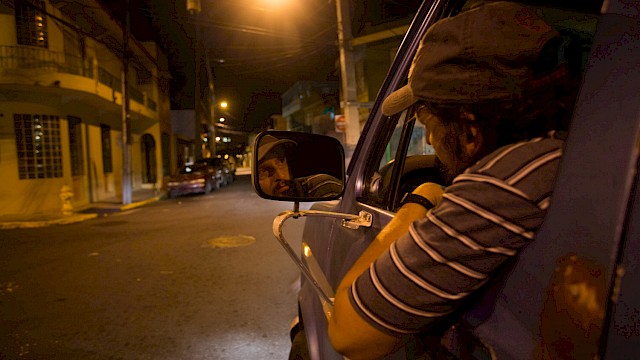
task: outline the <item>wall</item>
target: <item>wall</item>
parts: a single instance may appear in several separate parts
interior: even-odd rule
[[[9,7],[2,2],[0,2],[0,45],[16,45],[17,41],[17,37],[14,14],[15,14],[13,7]]]
[[[25,107],[23,103],[13,102],[3,102],[0,120],[0,174],[2,174],[2,186],[0,186],[0,215],[28,213],[34,214],[56,212],[61,211],[62,204],[59,195],[63,185],[73,186],[68,165],[63,162],[63,178],[35,179],[31,180],[19,179],[15,133],[13,122],[13,113],[22,113],[52,115],[59,115],[58,110],[48,106],[32,103]],[[60,118],[62,156],[68,158],[68,129],[66,119]]]

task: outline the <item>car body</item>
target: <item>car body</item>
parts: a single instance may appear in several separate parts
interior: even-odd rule
[[[227,165],[233,175],[234,180],[235,180],[236,172],[237,167],[235,158],[232,156],[224,155],[226,156],[221,158]]]
[[[202,193],[207,194],[224,186],[233,182],[234,178],[233,174],[223,160],[219,158],[206,158],[198,160],[192,164],[183,166],[175,175],[171,177],[167,183],[167,193],[169,198],[174,198],[178,196],[197,193]]]
[[[545,7],[574,46],[576,61],[582,81],[552,199],[545,220],[534,241],[521,252],[515,265],[461,316],[471,326],[464,338],[443,336],[434,345],[420,335],[387,359],[428,358],[418,350],[423,346],[442,347],[450,358],[495,358],[499,359],[570,358],[634,359],[640,351],[640,210],[639,139],[640,125],[640,2],[611,0],[605,2],[547,1]],[[461,1],[428,1],[418,10],[384,82],[349,163],[344,192],[340,199],[314,203],[309,209],[352,215],[365,212],[372,219],[369,226],[346,226],[344,221],[331,216],[306,218],[302,241],[311,249],[327,283],[335,290],[345,273],[380,231],[393,217],[403,195],[421,182],[438,181],[438,173],[428,166],[421,169],[416,163],[428,164],[432,155],[418,138],[425,132],[404,113],[386,119],[380,108],[382,100],[405,83],[413,55],[423,34],[434,21],[459,11]],[[313,282],[304,276],[298,298],[298,322],[292,332],[304,332],[310,359],[344,359],[332,349],[327,333],[327,323],[322,300]]]
[[[225,186],[230,184],[234,182],[235,178],[235,168],[230,164],[228,160],[220,157],[213,158],[209,158],[201,159],[195,163],[204,163],[208,166],[212,168],[216,171],[219,171],[221,175],[221,179],[220,186]]]

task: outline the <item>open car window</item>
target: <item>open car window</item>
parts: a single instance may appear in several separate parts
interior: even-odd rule
[[[400,198],[406,193],[411,192],[419,185],[426,182],[434,182],[442,184],[442,178],[436,165],[434,148],[426,142],[426,133],[424,125],[417,121],[413,113],[413,109],[409,109],[397,117],[397,121],[386,144],[380,153],[381,155],[377,167],[370,172],[367,190],[361,200],[367,204],[383,208],[387,210],[396,210]]]

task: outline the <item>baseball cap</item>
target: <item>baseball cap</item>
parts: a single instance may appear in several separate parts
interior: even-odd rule
[[[490,100],[502,100],[522,97],[527,91],[541,86],[559,77],[557,73],[561,71],[557,60],[561,58],[557,50],[554,66],[541,71],[536,65],[545,47],[555,39],[555,43],[563,42],[558,33],[529,7],[521,4],[500,1],[482,3],[451,17],[440,20],[429,28],[420,43],[410,69],[407,84],[389,95],[382,104],[382,111],[387,117],[401,112],[420,100],[442,103],[472,103]]]
[[[284,146],[286,152],[293,150],[298,145],[295,141],[287,139],[278,139],[271,135],[265,135],[260,139],[258,151],[258,161],[261,161],[264,157],[267,154],[276,147],[280,146]]]

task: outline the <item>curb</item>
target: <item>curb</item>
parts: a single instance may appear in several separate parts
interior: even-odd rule
[[[34,228],[45,227],[53,225],[61,225],[75,223],[97,218],[99,215],[95,212],[90,214],[75,214],[54,219],[46,220],[36,220],[14,221],[0,222],[0,229]],[[141,201],[125,205],[119,206],[118,211],[126,211],[163,199],[162,195],[158,196]]]
[[[150,203],[158,201],[164,197],[161,195],[149,199],[125,205],[123,205],[119,207],[120,211],[124,211],[133,209]]]
[[[83,221],[91,219],[98,217],[98,214],[78,214],[76,215],[71,215],[63,218],[47,220],[35,221],[16,221],[0,223],[0,229],[32,228],[44,227],[52,225],[60,225],[74,223]]]

